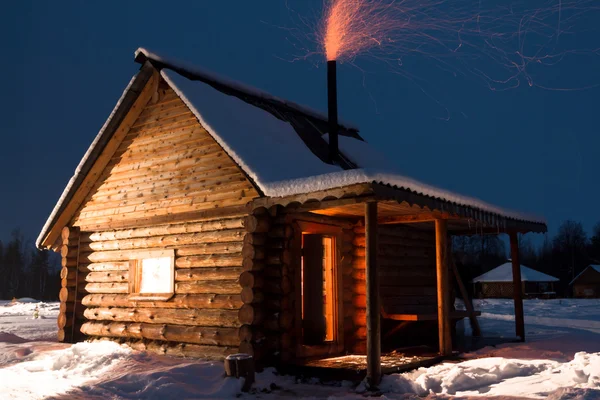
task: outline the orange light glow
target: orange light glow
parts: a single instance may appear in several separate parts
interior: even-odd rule
[[[343,58],[352,58],[370,48],[382,45],[382,43],[390,40],[388,33],[398,28],[397,21],[388,13],[391,3],[384,3],[379,0],[330,0],[325,6],[325,11],[322,30],[322,44],[328,61]]]

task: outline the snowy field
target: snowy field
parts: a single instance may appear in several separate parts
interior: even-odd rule
[[[320,382],[316,379],[301,381],[289,376],[279,376],[271,368],[257,375],[257,383],[250,394],[240,394],[241,381],[223,378],[223,363],[176,359],[141,353],[112,343],[80,343],[73,346],[54,342],[58,303],[11,303],[4,301],[0,303],[0,399],[123,399],[259,398],[362,399],[367,396],[362,385],[355,386],[348,382]],[[600,399],[600,300],[524,300],[527,343],[485,348],[473,353],[464,354],[464,362],[449,362],[403,374],[385,375],[379,392],[374,397],[384,399],[439,398],[539,398],[562,399]],[[479,300],[475,307],[483,312],[480,321],[485,336],[514,336],[514,321],[512,315],[512,300]],[[33,317],[37,305],[39,318]],[[469,332],[468,321],[464,329]]]

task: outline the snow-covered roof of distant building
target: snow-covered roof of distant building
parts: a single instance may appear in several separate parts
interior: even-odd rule
[[[513,282],[512,266],[512,262],[507,262],[477,277],[472,280],[473,283],[481,282],[485,282],[489,283],[494,282]],[[559,279],[550,275],[537,271],[522,265],[520,266],[521,274],[521,280],[528,282],[554,282],[559,281]]]
[[[600,273],[600,265],[590,265],[587,267],[572,280],[569,284],[570,285],[574,283],[580,276],[590,269]]]
[[[358,128],[342,120],[339,129],[339,164],[331,164],[328,159],[328,123],[324,114],[237,82],[226,79],[184,63],[159,56],[141,47],[135,54],[136,60],[144,65],[151,64],[187,105],[205,128],[252,180],[263,195],[270,197],[282,197],[333,189],[355,184],[376,183],[432,199],[453,206],[465,207],[475,212],[538,225],[534,231],[546,230],[544,218],[516,212],[495,206],[475,198],[461,195],[423,183],[403,175],[396,165],[367,143],[358,133]],[[120,118],[132,104],[131,97],[141,90],[139,74],[132,79],[115,108],[81,161],[35,243],[39,245],[78,187],[118,125]]]

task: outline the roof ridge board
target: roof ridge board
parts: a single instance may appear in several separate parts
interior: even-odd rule
[[[184,62],[171,60],[158,55],[140,47],[135,53],[135,61],[139,63],[150,61],[157,69],[166,68],[171,70],[191,80],[199,80],[214,87],[218,90],[237,97],[244,96],[248,96],[253,99],[258,99],[272,104],[278,107],[282,107],[292,112],[300,113],[305,117],[315,120],[321,123],[327,123],[328,117],[323,113],[306,106],[275,96],[265,91],[202,69]],[[365,141],[358,133],[359,129],[356,125],[342,119],[338,119],[338,126],[342,130],[339,134],[356,138]]]

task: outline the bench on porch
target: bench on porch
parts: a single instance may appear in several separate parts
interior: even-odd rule
[[[391,337],[399,331],[406,327],[413,322],[428,321],[438,321],[437,305],[418,306],[396,307],[396,309],[390,308],[386,312],[385,305],[381,305],[381,314],[382,318],[401,322],[385,333],[385,338]],[[480,336],[481,332],[476,318],[481,315],[481,312],[473,310],[471,305],[470,310],[451,310],[449,316],[450,320],[459,320],[465,318],[469,318],[473,331],[473,336]]]
[[[438,315],[437,312],[413,313],[387,313],[382,305],[381,310],[381,314],[384,319],[389,319],[397,321],[433,321],[438,319]],[[470,313],[464,310],[456,310],[450,312],[450,319],[459,319],[475,317],[482,315],[480,311],[474,311]]]

